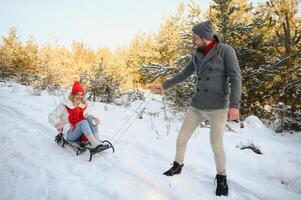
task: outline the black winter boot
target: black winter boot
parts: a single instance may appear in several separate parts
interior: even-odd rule
[[[181,164],[181,165],[175,161],[174,160],[173,166],[167,171],[163,173],[164,175],[168,176],[172,176],[178,174],[180,174],[183,166],[185,165],[183,164]]]
[[[221,175],[217,174],[216,176],[217,184],[216,191],[216,195],[219,196],[223,195],[226,196],[228,195],[228,189],[227,180],[225,175]]]

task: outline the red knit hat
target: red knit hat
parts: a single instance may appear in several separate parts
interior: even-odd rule
[[[82,86],[81,86],[79,81],[75,81],[73,85],[71,93],[72,95],[77,93],[80,92],[84,93],[84,90]]]

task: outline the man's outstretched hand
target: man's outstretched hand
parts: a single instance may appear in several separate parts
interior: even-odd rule
[[[164,91],[164,89],[161,83],[157,83],[159,84],[154,84],[150,86],[149,87],[150,91],[155,94],[162,94]]]

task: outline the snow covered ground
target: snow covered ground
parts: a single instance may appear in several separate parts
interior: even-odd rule
[[[128,108],[111,105],[105,111],[105,105],[97,102],[92,105],[96,114],[101,117],[102,122],[99,127],[102,139],[110,139],[128,121],[135,120],[126,132],[127,125],[112,140],[116,149],[116,153],[106,152],[94,156],[92,162],[87,162],[89,156],[84,154],[77,157],[69,146],[63,148],[54,143],[55,129],[48,124],[47,118],[48,114],[59,102],[59,98],[45,93],[41,96],[31,96],[31,88],[13,84],[0,83],[0,200],[30,200],[34,199],[61,200],[91,200],[95,199],[108,200],[205,200],[213,199],[261,200],[301,200],[301,134],[276,134],[271,130],[265,127],[257,117],[251,116],[244,121],[245,128],[234,127],[239,133],[227,131],[224,138],[224,143],[227,156],[228,177],[230,192],[228,197],[216,197],[214,193],[214,182],[215,170],[213,158],[209,143],[209,128],[199,128],[189,142],[185,162],[185,166],[181,175],[170,177],[163,176],[162,172],[168,169],[174,158],[175,146],[175,140],[180,127],[182,114],[175,117],[168,124],[164,119],[161,100],[160,96],[154,96],[146,106],[142,119],[137,119],[136,109],[141,105],[142,110],[145,104],[140,101],[134,102]],[[248,149],[242,150],[236,147],[252,143],[260,148],[264,154],[259,155]],[[159,115],[150,115],[159,111]],[[168,125],[171,125],[168,133]]]

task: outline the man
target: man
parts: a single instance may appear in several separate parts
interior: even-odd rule
[[[172,167],[167,171],[163,175],[172,176],[176,174],[180,174],[183,167],[184,156],[187,143],[193,132],[198,127],[200,123],[208,119],[210,124],[210,141],[215,160],[217,174],[216,175],[217,182],[216,193],[217,196],[228,195],[228,188],[226,176],[226,169],[225,165],[226,161],[223,146],[223,137],[226,120],[235,120],[239,118],[239,111],[241,95],[241,74],[236,54],[234,50],[230,45],[219,43],[219,38],[213,34],[212,22],[208,21],[204,21],[196,25],[192,28],[193,38],[193,45],[198,48],[193,54],[189,63],[178,75],[160,84],[152,85],[150,89],[155,93],[161,93],[165,90],[185,80],[196,71],[197,77],[194,88],[194,94],[177,138],[175,160]]]

